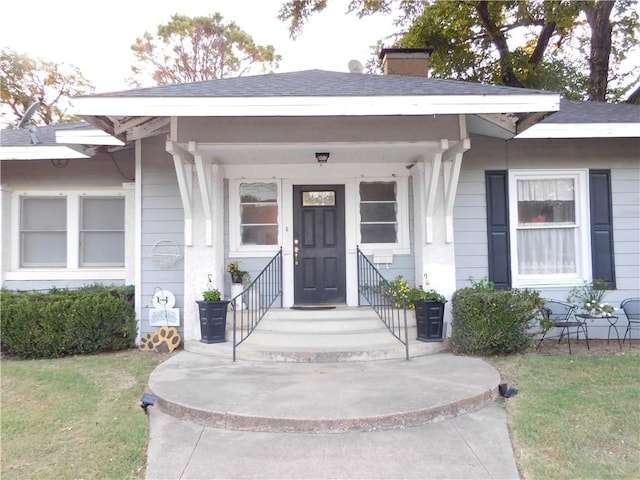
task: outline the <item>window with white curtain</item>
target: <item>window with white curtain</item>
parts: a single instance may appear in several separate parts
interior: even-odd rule
[[[520,286],[541,284],[568,283],[584,277],[588,268],[588,216],[586,196],[587,190],[586,171],[510,171],[510,206],[512,273],[515,285]]]

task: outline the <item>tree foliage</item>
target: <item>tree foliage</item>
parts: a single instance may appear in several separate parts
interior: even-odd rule
[[[225,23],[219,12],[209,16],[190,17],[174,13],[167,24],[159,25],[155,37],[147,31],[138,39],[130,46],[139,65],[132,66],[134,77],[129,81],[136,86],[140,85],[139,80],[148,76],[158,85],[191,82],[242,75],[257,67],[264,71],[269,71],[277,66],[280,59],[272,45],[257,45],[249,34],[240,29],[234,22]]]
[[[4,47],[0,53],[0,102],[13,116],[15,125],[21,120],[29,106],[36,102],[40,102],[40,106],[31,120],[36,125],[71,122],[78,118],[66,113],[69,107],[68,98],[74,96],[93,92],[93,87],[76,66],[60,63],[50,62],[31,58],[24,54],[20,54]]]
[[[598,100],[618,100],[628,93],[640,80],[636,65],[629,65],[638,49],[638,0],[536,0],[520,1],[454,0],[448,1],[426,0],[350,0],[347,11],[356,13],[360,17],[376,13],[397,13],[398,34],[391,42],[400,47],[430,47],[434,50],[429,64],[433,77],[558,91],[568,98]],[[288,0],[281,7],[279,19],[290,22],[290,32],[293,38],[299,33],[307,17],[325,8],[327,0]]]

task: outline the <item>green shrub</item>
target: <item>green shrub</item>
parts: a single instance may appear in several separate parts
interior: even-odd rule
[[[452,312],[453,316],[451,341],[452,349],[456,352],[465,354],[480,355],[508,354],[522,352],[531,345],[531,339],[527,332],[528,325],[543,303],[537,292],[526,290],[494,290],[491,285],[484,284],[462,289],[455,292],[452,299]]]
[[[53,289],[49,293],[0,291],[0,328],[2,332],[1,345],[3,351],[21,358],[29,359],[42,358],[53,358],[77,354],[84,354],[125,349],[133,347],[137,330],[133,302],[133,286],[120,287],[93,285],[76,290],[65,290]]]

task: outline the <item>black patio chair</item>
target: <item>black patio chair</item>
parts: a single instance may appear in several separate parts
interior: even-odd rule
[[[541,344],[548,333],[554,328],[561,328],[558,343],[560,343],[566,333],[570,356],[572,354],[570,337],[571,333],[570,329],[575,329],[576,337],[577,342],[579,339],[579,331],[583,331],[588,351],[589,347],[588,333],[586,319],[578,317],[575,313],[576,305],[551,299],[546,299],[543,306],[542,313],[551,324],[551,328],[545,331],[540,341]]]
[[[630,348],[631,346],[631,328],[640,328],[640,297],[634,297],[630,298],[624,299],[621,303],[620,307],[624,312],[628,322],[626,330],[623,339],[623,344],[625,340],[628,333],[629,334]]]

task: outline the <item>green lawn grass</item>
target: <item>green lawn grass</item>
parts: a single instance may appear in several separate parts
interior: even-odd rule
[[[640,355],[636,352],[609,354],[578,354],[571,357],[529,354],[495,358],[490,360],[501,373],[503,380],[520,390],[518,395],[505,401],[518,463],[524,479],[640,479]]]
[[[48,360],[23,361],[3,359],[1,363],[1,465],[0,476],[3,480],[18,479],[136,479],[144,476],[148,427],[148,419],[140,407],[140,401],[151,370],[168,356],[134,350],[122,352]]]
[[[133,350],[125,352],[35,361],[2,360],[1,365],[1,479],[143,479],[148,429],[147,419],[140,407],[140,398],[153,368],[169,356]],[[640,352],[611,354],[541,355],[534,353],[488,359],[499,369],[504,381],[519,389],[519,394],[505,401],[520,471],[525,479],[640,479]]]

